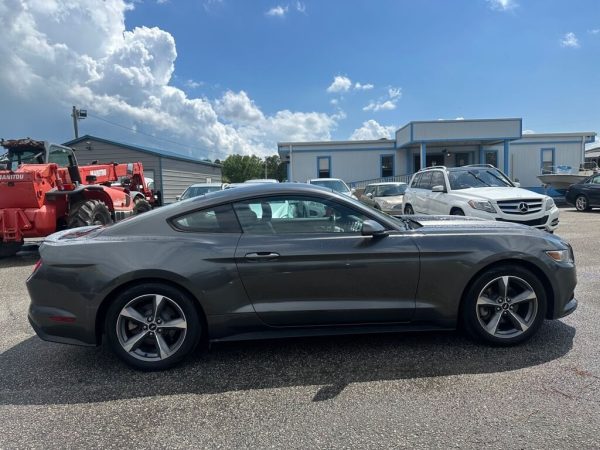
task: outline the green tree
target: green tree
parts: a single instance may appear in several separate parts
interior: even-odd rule
[[[233,183],[240,183],[250,179],[259,178],[264,178],[264,164],[261,158],[254,155],[250,156],[244,155],[230,155],[222,162],[222,170],[223,178]]]
[[[265,158],[267,169],[267,178],[277,179],[278,181],[282,181],[286,178],[287,174],[286,169],[286,165],[281,162],[279,155],[273,155]]]

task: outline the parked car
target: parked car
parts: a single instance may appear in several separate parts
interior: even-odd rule
[[[339,193],[343,194],[356,199],[357,198],[354,194],[355,190],[348,187],[348,186],[343,180],[336,178],[318,178],[316,179],[311,179],[307,180],[307,183],[327,188]]]
[[[224,186],[220,183],[198,183],[190,186],[179,196],[175,197],[177,201],[184,200],[194,197],[200,196],[211,192],[220,191]]]
[[[473,337],[494,345],[513,345],[531,338],[545,319],[557,319],[570,313],[578,306],[574,296],[576,273],[572,248],[556,236],[511,223],[498,223],[465,217],[393,217],[377,211],[345,195],[299,183],[264,184],[215,192],[160,208],[108,227],[94,226],[59,232],[46,239],[39,249],[41,258],[27,282],[31,303],[28,317],[37,334],[47,341],[96,346],[104,340],[121,359],[140,369],[157,370],[171,366],[193,351],[201,340],[216,341],[256,338],[461,328]]]
[[[280,182],[276,179],[270,179],[264,178],[266,179],[250,179],[245,181],[244,183],[278,183]]]
[[[403,210],[403,199],[405,191],[407,187],[407,183],[401,182],[382,182],[378,183],[373,183],[366,186],[364,191],[358,200],[376,209],[378,209],[391,214],[402,214]]]
[[[600,175],[596,174],[576,184],[570,185],[565,194],[565,199],[567,203],[574,206],[579,211],[588,211],[595,207],[600,207]]]
[[[551,197],[517,187],[503,172],[490,165],[471,165],[459,167],[449,168],[438,166],[423,169],[414,174],[404,196],[404,214],[438,214],[463,215],[491,220],[513,222],[552,232],[559,226],[559,210]]]

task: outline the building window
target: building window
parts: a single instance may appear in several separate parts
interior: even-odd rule
[[[382,178],[394,176],[394,155],[381,155],[380,162],[380,172]]]
[[[555,149],[553,148],[541,148],[541,173],[543,174],[552,173],[555,165],[554,161]]]
[[[484,159],[485,157],[484,163],[493,165],[494,167],[498,167],[498,153],[495,149],[494,151],[486,151],[484,154]]]
[[[326,156],[328,157],[317,157],[317,174],[318,178],[330,178],[331,176],[331,157]]]

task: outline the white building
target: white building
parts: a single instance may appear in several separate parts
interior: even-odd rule
[[[536,134],[522,134],[522,118],[500,119],[414,121],[397,130],[394,139],[383,139],[372,141],[286,142],[278,143],[278,152],[283,161],[288,161],[288,180],[305,181],[310,178],[325,177],[341,178],[355,187],[363,187],[367,182],[393,177],[398,180],[406,180],[413,173],[423,167],[435,165],[456,166],[487,163],[495,165],[524,187],[535,190],[542,190],[542,184],[537,178],[543,167],[547,170],[559,165],[572,166],[576,172],[585,157],[585,145],[595,140],[596,132]]]

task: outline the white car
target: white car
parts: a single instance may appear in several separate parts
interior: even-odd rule
[[[403,202],[404,194],[408,185],[403,182],[380,182],[368,184],[360,198],[360,201],[382,211],[392,214],[402,214],[403,208]]]
[[[194,197],[221,190],[224,186],[220,183],[198,183],[189,186],[182,194],[176,197],[176,201],[185,200]]]
[[[343,180],[335,178],[318,178],[316,179],[311,179],[307,180],[307,183],[324,187],[356,199],[358,198],[354,195],[355,190],[349,188]]]
[[[552,232],[557,228],[559,221],[559,210],[551,197],[520,188],[514,184],[503,172],[490,165],[472,165],[452,168],[437,166],[423,169],[414,174],[404,196],[404,214],[461,215],[499,221],[507,221],[521,224]]]

